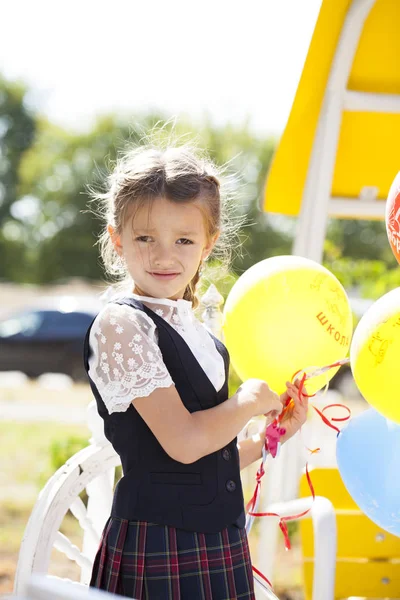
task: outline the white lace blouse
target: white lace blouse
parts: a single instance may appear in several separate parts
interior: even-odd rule
[[[109,413],[126,411],[133,399],[147,396],[156,388],[170,387],[174,383],[164,363],[158,343],[158,335],[155,323],[142,311],[129,306],[109,302],[97,315],[90,332],[89,343],[92,351],[89,361],[89,375],[95,384],[106,406]],[[184,339],[217,391],[221,389],[225,380],[224,362],[205,326],[194,316],[191,302],[182,299],[174,300],[152,298],[124,292],[123,296],[135,298],[166,320]]]

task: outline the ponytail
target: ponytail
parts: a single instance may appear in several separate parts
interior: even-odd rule
[[[200,303],[198,298],[196,295],[196,288],[199,282],[201,275],[202,267],[202,263],[200,263],[196,273],[192,279],[187,286],[183,295],[183,299],[190,301],[192,304],[193,309],[196,309]]]

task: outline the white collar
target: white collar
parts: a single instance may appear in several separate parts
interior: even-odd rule
[[[144,302],[161,304],[162,305],[166,305],[180,309],[184,309],[184,308],[192,310],[192,302],[187,300],[181,299],[174,300],[163,298],[158,298],[143,296],[134,293],[129,290],[122,290],[116,291],[112,286],[108,286],[108,288],[101,294],[100,298],[104,303],[111,301],[120,297],[131,297]]]
[[[191,309],[192,307],[192,302],[184,299],[179,299],[175,300],[163,298],[157,298],[151,297],[141,296],[132,292],[128,292],[125,296],[134,298],[140,301],[146,302],[150,302],[160,304],[171,306],[185,306]]]

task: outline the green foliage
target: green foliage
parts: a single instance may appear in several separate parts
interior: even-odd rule
[[[0,279],[15,281],[24,281],[26,277],[26,272],[27,250],[23,240],[18,238],[14,239],[5,236],[4,232],[0,229],[0,254],[1,258],[0,263]],[[9,232],[12,226],[9,221]],[[14,226],[18,229],[18,225]]]
[[[228,397],[230,397],[235,394],[237,390],[240,386],[242,382],[242,381],[234,369],[232,365],[232,363],[230,363],[230,367],[228,383]]]
[[[6,219],[11,218],[10,207],[17,197],[17,188],[19,181],[19,175],[18,171],[21,159],[24,153],[32,144],[35,133],[35,119],[26,106],[27,88],[21,83],[8,81],[0,75],[0,154],[2,158],[0,173],[1,179],[0,226],[4,223]]]
[[[19,169],[22,157],[34,140],[36,126],[35,119],[26,106],[27,88],[21,83],[8,81],[0,75],[0,223],[0,253],[3,258],[0,262],[0,278],[13,279],[20,276],[26,256],[26,248],[18,234],[20,230],[20,225],[18,219],[12,210],[18,198],[18,190],[20,179]]]
[[[326,260],[324,264],[328,269],[336,275],[344,287],[361,297],[376,299],[393,289],[400,286],[400,269],[397,267],[389,270],[387,264],[382,260],[355,260],[351,258],[342,257],[334,260]]]
[[[240,211],[246,215],[246,223],[241,232],[241,247],[234,258],[232,266],[233,272],[239,275],[255,263],[274,255],[290,253],[292,236],[273,224],[276,219],[260,210],[263,200],[263,194],[266,177],[276,145],[276,140],[269,138],[259,138],[249,132],[248,126],[236,127],[229,125],[218,129],[206,124],[201,131],[200,141],[204,147],[208,148],[213,159],[220,165],[226,165],[227,175],[231,175],[237,178],[236,196]]]
[[[52,441],[49,448],[49,459],[51,467],[51,471],[54,472],[60,468],[69,459],[76,453],[86,447],[88,444],[87,438],[74,435],[70,435],[61,439]]]
[[[329,222],[327,236],[328,240],[339,250],[341,256],[350,257],[355,260],[374,261],[379,260],[384,261],[389,268],[393,268],[397,263],[387,239],[386,228],[384,221],[344,219],[341,220],[333,219]]]
[[[0,264],[0,278],[18,282],[47,283],[77,276],[94,280],[105,279],[96,243],[102,224],[88,209],[88,186],[100,189],[106,173],[118,154],[132,144],[142,144],[157,124],[152,141],[166,143],[172,138],[184,142],[194,140],[197,145],[206,149],[218,165],[223,166],[235,194],[238,212],[246,221],[240,232],[241,246],[234,249],[232,268],[230,274],[218,269],[217,262],[210,263],[203,279],[203,290],[213,281],[225,298],[236,278],[253,264],[271,256],[290,253],[296,219],[265,214],[261,209],[265,180],[276,144],[274,139],[254,135],[246,123],[240,126],[227,125],[218,127],[206,120],[198,126],[184,118],[176,122],[158,114],[137,114],[125,119],[113,114],[100,117],[91,130],[85,133],[71,133],[26,109],[27,88],[20,84],[8,82],[0,77],[0,151],[7,158],[0,174],[0,253],[4,257]],[[345,287],[365,296],[377,297],[400,284],[399,270],[388,243],[384,222],[345,220],[330,220],[325,247],[325,265],[339,277]]]
[[[61,467],[75,454],[87,446],[88,442],[87,438],[74,435],[70,435],[54,441],[50,444],[49,451],[49,460],[51,473],[55,472]],[[88,498],[85,488],[79,495],[86,506]]]
[[[38,283],[45,283],[75,275],[95,279],[102,278],[102,271],[98,259],[98,252],[94,245],[99,231],[99,224],[94,218],[84,211],[87,206],[87,185],[95,183],[101,175],[98,164],[103,165],[105,161],[115,158],[119,137],[124,135],[116,122],[109,117],[99,121],[95,129],[88,134],[70,134],[44,120],[40,121],[37,141],[25,155],[21,170],[23,181],[20,193],[25,194],[29,189],[31,195],[37,199],[39,208],[26,236],[26,242],[31,251],[30,279]]]
[[[36,499],[38,493],[55,471],[60,466],[78,449],[87,445],[90,432],[86,426],[44,422],[21,423],[0,421],[0,437],[2,441],[0,448],[0,463],[2,467],[2,473],[3,495],[5,499],[10,492],[12,499],[23,503],[27,502],[32,504]],[[62,444],[64,439],[80,440],[79,443],[67,445]],[[16,483],[19,487],[18,499],[16,498],[14,486]],[[60,446],[60,451],[51,451],[53,447]],[[24,392],[28,394],[32,391],[28,389]]]
[[[292,541],[292,537],[294,537],[299,531],[299,522],[297,521],[287,521],[286,523],[287,525],[289,537]]]
[[[116,485],[123,475],[122,467],[123,466],[119,465],[115,468],[114,483],[114,485]]]
[[[205,263],[205,268],[198,287],[198,295],[201,297],[207,290],[211,284],[215,285],[218,291],[222,296],[226,300],[230,290],[239,277],[231,271],[226,269],[220,265],[219,261],[211,261]]]
[[[327,236],[324,247],[324,265],[337,276],[344,287],[355,295],[366,298],[377,299],[386,293],[400,285],[400,269],[392,252],[388,241],[384,222],[345,220],[335,220],[329,224]]]
[[[247,214],[248,222],[242,233],[244,258],[238,253],[232,268],[239,273],[249,266],[287,244],[287,236],[280,234],[257,208],[261,199],[265,176],[275,145],[274,140],[258,138],[249,132],[248,125],[215,127],[208,121],[199,126],[184,120],[173,122],[158,114],[134,115],[129,119],[122,119],[115,115],[106,115],[98,119],[92,130],[86,133],[71,133],[38,116],[35,120],[36,136],[33,143],[24,149],[18,172],[18,195],[13,204],[18,213],[27,212],[29,216],[18,220],[4,232],[4,244],[9,248],[14,244],[16,251],[2,277],[16,281],[36,283],[46,283],[74,276],[97,280],[104,277],[96,243],[102,224],[88,210],[88,186],[100,188],[106,174],[118,154],[129,146],[147,141],[149,132],[157,125],[157,130],[152,135],[152,141],[165,143],[172,138],[184,142],[194,140],[198,146],[206,148],[217,164],[225,167],[226,175],[234,184],[240,214]]]

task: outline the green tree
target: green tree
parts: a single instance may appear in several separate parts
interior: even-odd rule
[[[117,152],[125,146],[128,139],[139,143],[142,136],[142,128],[151,127],[156,117],[145,118],[136,129],[112,115],[100,118],[90,132],[83,134],[70,133],[42,118],[38,123],[38,134],[36,142],[26,154],[21,169],[23,184],[20,191],[25,201],[34,202],[36,206],[35,217],[25,225],[25,240],[29,248],[30,268],[25,276],[38,283],[44,283],[74,276],[97,280],[103,278],[102,268],[98,258],[98,249],[95,245],[101,224],[88,211],[88,185],[99,186],[105,175],[107,165],[115,159]]]
[[[2,257],[0,264],[0,278],[12,279],[22,274],[25,255],[25,244],[19,234],[18,221],[15,217],[13,209],[18,197],[19,175],[19,167],[24,154],[33,142],[35,134],[35,120],[34,116],[27,106],[27,98],[28,90],[22,83],[9,81],[0,75],[0,253]]]
[[[21,168],[22,183],[20,187],[21,204],[31,205],[30,219],[20,222],[28,252],[25,275],[18,271],[18,279],[44,283],[73,276],[80,276],[97,280],[104,277],[96,243],[101,223],[88,211],[88,185],[99,186],[118,152],[133,143],[140,143],[157,123],[157,137],[164,141],[172,137],[187,141],[194,138],[199,145],[208,149],[213,159],[220,165],[225,165],[226,174],[238,202],[238,214],[247,214],[249,223],[243,230],[244,258],[237,257],[233,267],[239,272],[287,244],[287,237],[274,229],[257,208],[262,193],[265,174],[273,151],[274,141],[259,139],[250,133],[246,125],[242,127],[227,126],[218,128],[206,123],[196,129],[190,122],[182,120],[177,123],[167,121],[158,115],[144,115],[128,122],[111,115],[100,118],[91,131],[84,134],[72,134],[42,118],[37,121],[38,132],[36,142],[25,155]]]
[[[342,256],[354,259],[371,260],[383,260],[389,269],[397,264],[388,242],[385,221],[344,219],[331,219],[328,225],[327,239],[338,247]]]
[[[226,176],[233,178],[239,213],[246,216],[246,223],[241,232],[240,237],[242,243],[234,258],[232,267],[235,272],[240,275],[253,264],[271,256],[290,252],[292,237],[284,228],[290,227],[290,220],[283,218],[277,219],[261,210],[266,176],[269,168],[276,144],[275,139],[255,136],[250,130],[246,122],[241,126],[227,125],[219,128],[213,127],[210,122],[206,122],[200,130],[199,137],[202,146],[208,149],[215,162],[220,165],[226,165]]]
[[[0,153],[1,157],[0,170],[0,226],[2,226],[5,220],[11,217],[11,208],[17,197],[17,191],[19,180],[18,170],[23,154],[32,144],[35,133],[35,119],[31,112],[26,106],[27,88],[21,83],[8,81],[0,76]]]

